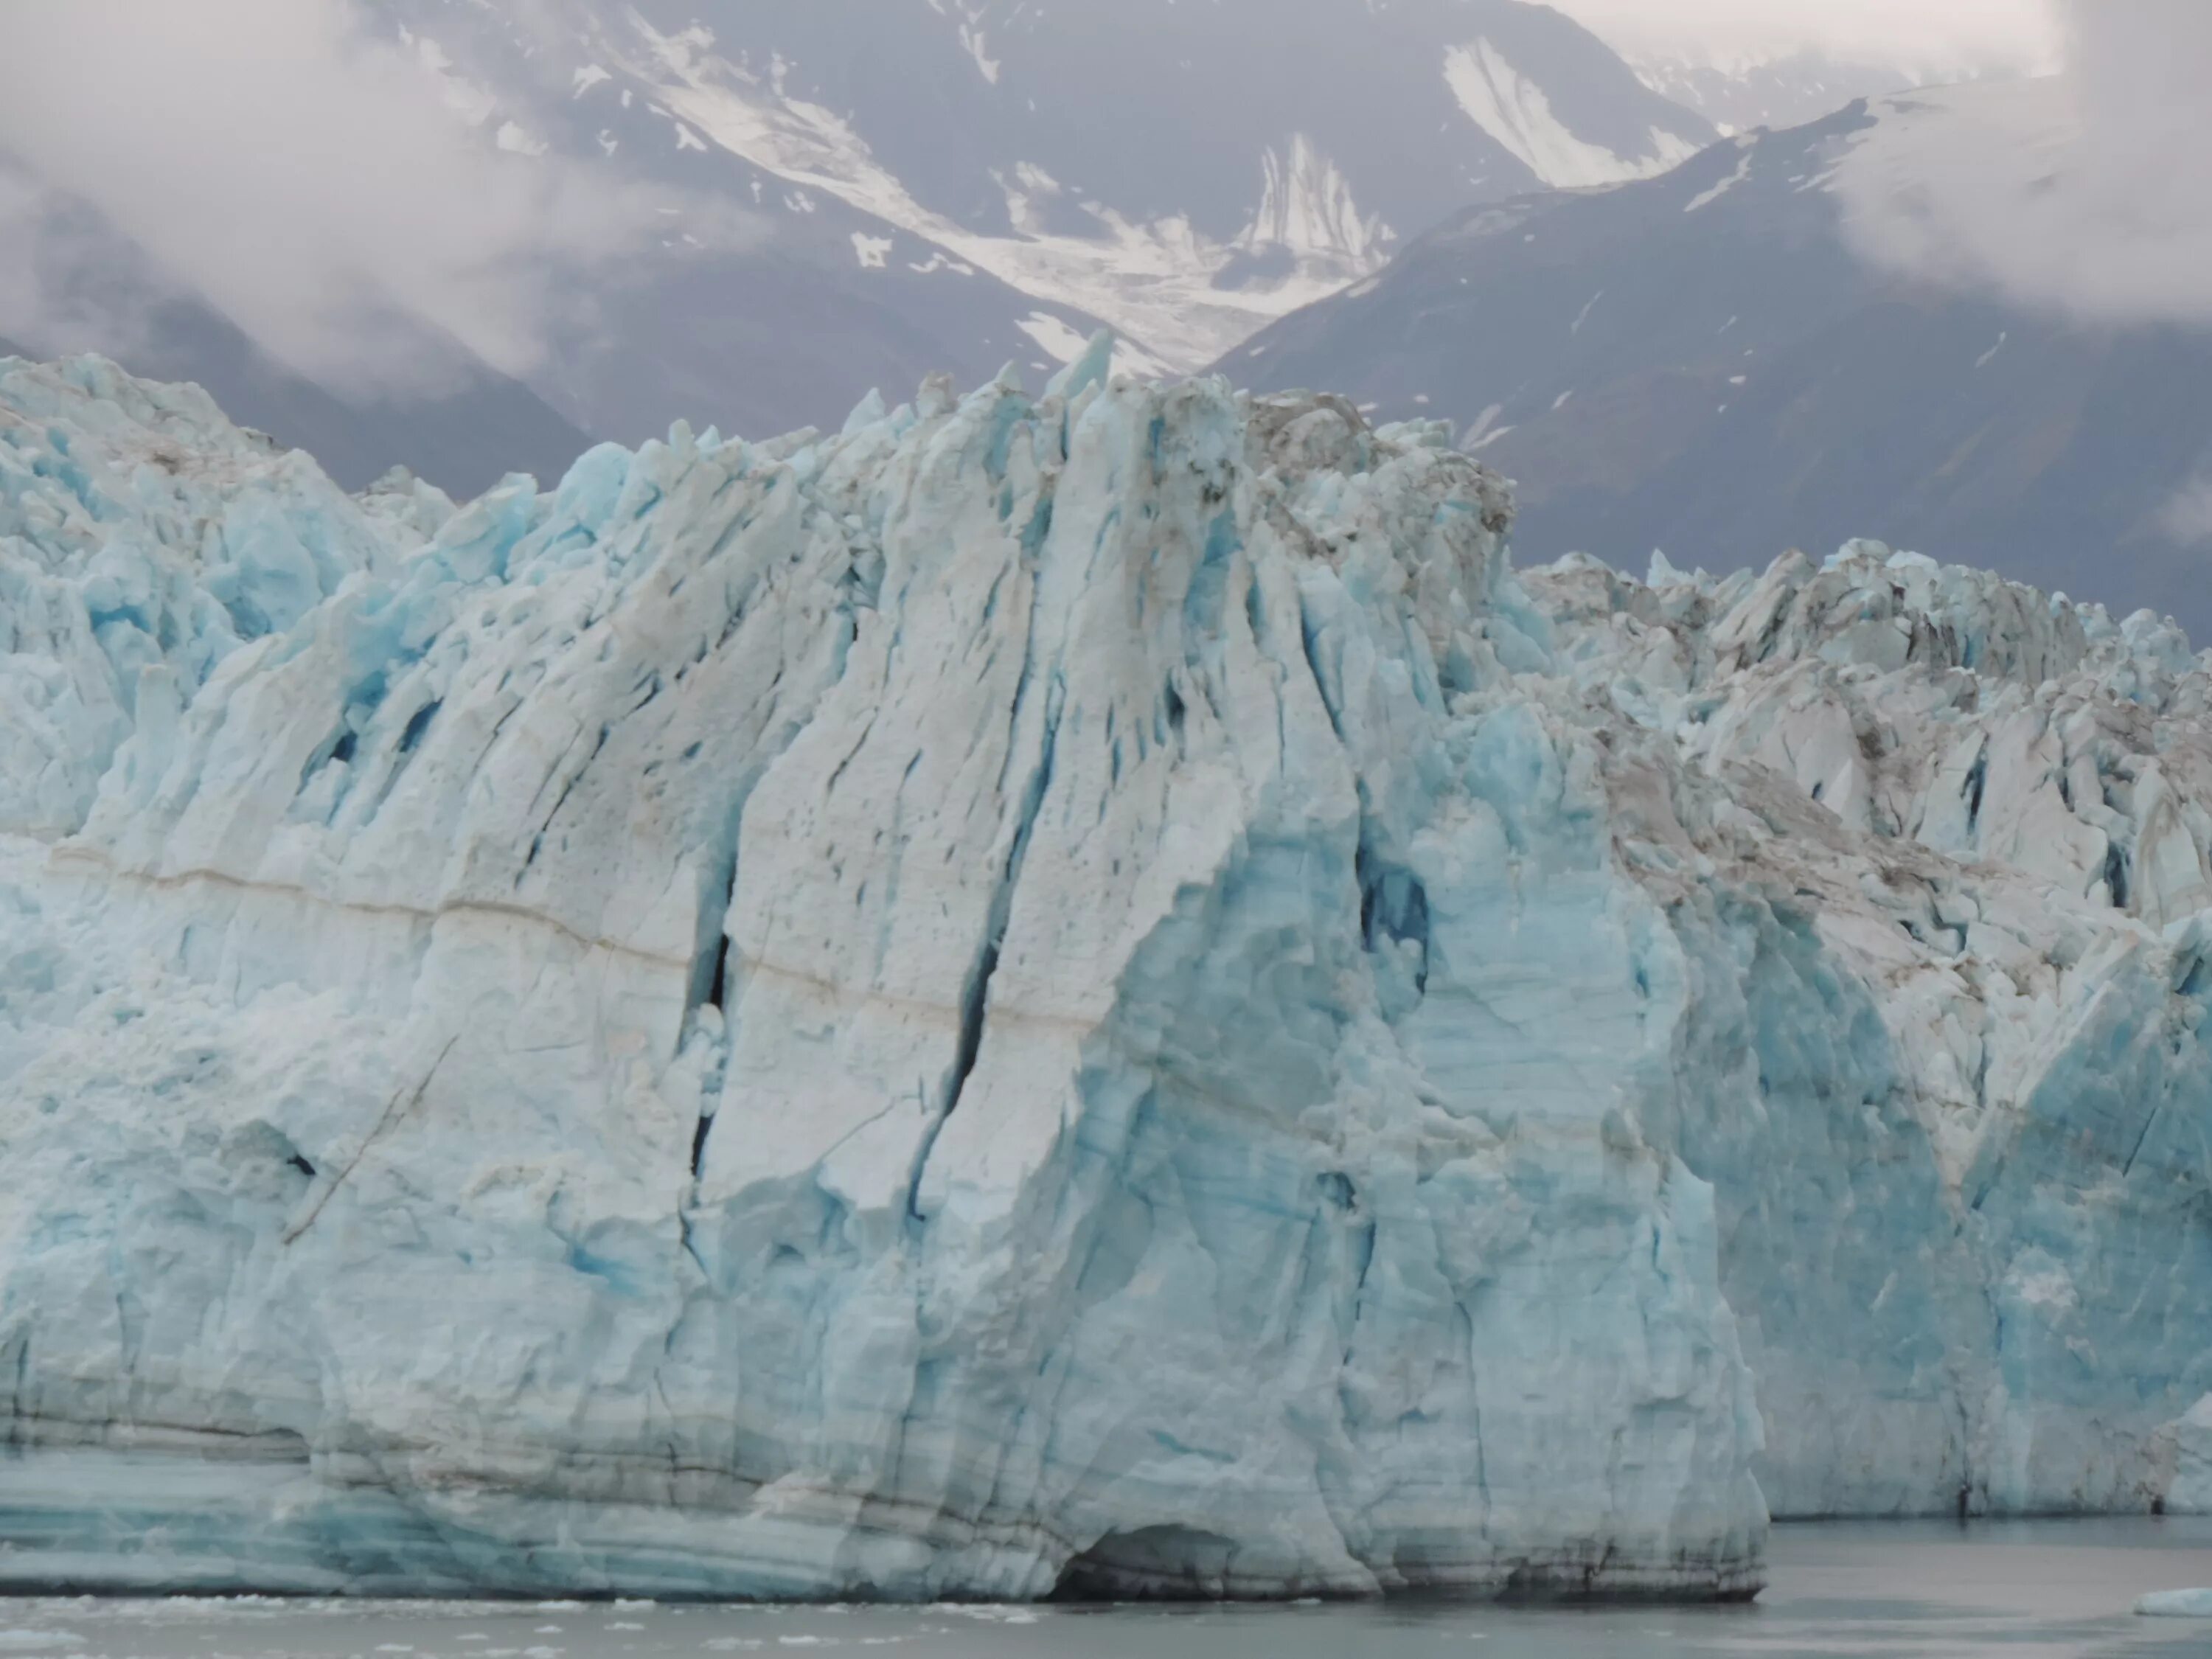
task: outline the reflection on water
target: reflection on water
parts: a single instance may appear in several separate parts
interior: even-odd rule
[[[1688,1655],[1776,1659],[2115,1659],[2118,1656],[2212,1655],[2212,1624],[2142,1620],[2130,1613],[2136,1596],[2154,1589],[2212,1584],[2212,1522],[2149,1520],[1980,1526],[1853,1525],[1778,1528],[1772,1550],[1773,1586],[1755,1607],[1521,1608],[1459,1604],[1214,1608],[744,1608],[622,1603],[547,1603],[0,1601],[0,1659],[717,1659],[717,1656],[813,1649],[896,1650],[896,1659],[1319,1659],[1471,1655],[1473,1659],[1685,1659]]]

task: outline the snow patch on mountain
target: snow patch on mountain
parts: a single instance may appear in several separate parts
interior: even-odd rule
[[[1040,168],[1019,168],[1012,183],[1001,179],[1016,234],[1006,237],[976,231],[923,207],[840,115],[784,90],[781,75],[763,76],[715,52],[713,32],[699,26],[664,34],[634,18],[645,52],[627,67],[653,82],[665,106],[725,149],[791,181],[820,189],[931,242],[1021,290],[1050,297],[1109,322],[1122,333],[1133,366],[1191,368],[1212,359],[1270,319],[1320,298],[1383,261],[1388,229],[1361,216],[1345,179],[1304,139],[1292,140],[1288,164],[1273,149],[1258,160],[1262,204],[1249,230],[1234,243],[1211,242],[1179,216],[1139,223],[1097,202],[1079,202],[1086,234],[1054,234],[1027,210],[1032,199],[1061,194],[1062,187]],[[1281,248],[1289,265],[1267,283],[1224,287],[1215,280],[1240,252]]]
[[[1815,51],[1768,51],[1696,55],[1630,53],[1629,63],[1646,86],[1710,119],[1727,137],[1759,129],[1780,130],[1816,121],[1863,98],[1881,96],[1963,77],[1963,71],[1916,68],[1908,64],[1840,61]]]
[[[1445,56],[1443,73],[1465,113],[1547,184],[1558,188],[1597,188],[1668,172],[1698,152],[1698,144],[1656,126],[1650,129],[1649,147],[1642,155],[1622,155],[1578,137],[1557,118],[1544,89],[1521,74],[1486,39],[1452,48]]]
[[[435,40],[402,30],[400,37],[423,72],[435,79],[443,103],[467,125],[483,125],[499,108],[496,95],[458,74],[453,59]]]
[[[1018,326],[1042,350],[1058,364],[1066,365],[1076,362],[1088,348],[1088,342],[1057,318],[1043,313],[1035,313],[1018,321]]]
[[[988,55],[988,42],[981,30],[964,22],[959,28],[960,41],[986,82],[995,86],[999,82],[1002,64]]]
[[[1300,270],[1336,270],[1347,281],[1366,274],[1385,260],[1396,234],[1379,219],[1364,216],[1354,198],[1350,181],[1304,134],[1291,138],[1287,159],[1273,146],[1263,154],[1261,202],[1251,224],[1234,245],[1240,252],[1259,255],[1279,249],[1291,256]]]
[[[1686,214],[1697,213],[1710,206],[1750,178],[1756,157],[1754,149],[1746,144],[1740,146],[1742,154],[1735,170],[1692,198],[1682,209]]]
[[[847,386],[849,362],[890,356],[904,369],[933,332],[966,374],[1012,343],[1015,318],[1041,308],[1086,335],[1103,320],[1160,367],[1197,368],[1278,319],[1379,270],[1400,239],[1462,205],[1535,190],[1545,179],[1464,111],[1437,69],[1452,40],[1480,36],[1541,106],[1545,162],[1575,178],[1636,171],[1711,139],[1710,126],[1647,89],[1604,42],[1558,13],[1505,0],[1388,8],[1332,3],[1299,31],[1283,31],[1266,0],[1134,0],[1121,12],[935,0],[927,6],[834,0],[796,9],[714,0],[685,11],[598,0],[365,1],[372,11],[497,93],[501,115],[565,152],[739,207],[809,203],[842,223],[767,229],[779,252],[769,268],[706,275],[677,266],[653,278],[679,314],[708,292],[778,301],[793,268],[833,261],[823,297],[862,313],[848,348],[780,335],[752,353],[767,368],[750,397],[701,407],[782,402],[817,421],[825,413],[780,383],[805,358],[820,359]],[[624,381],[587,347],[593,368],[543,388],[608,429],[636,431],[651,380]],[[853,283],[845,237],[896,234],[929,246],[865,287]],[[704,366],[751,331],[700,317],[701,371],[679,381],[709,384]],[[937,258],[988,275],[969,292],[907,279]],[[667,306],[632,328],[665,356]]]

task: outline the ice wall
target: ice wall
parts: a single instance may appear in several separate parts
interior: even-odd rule
[[[403,477],[353,500],[179,389],[139,386],[103,364],[0,365],[0,580],[11,585],[0,848],[0,1581],[115,1586],[894,1596],[1541,1590],[1739,1595],[1757,1586],[1766,1515],[2128,1510],[2203,1503],[2201,1399],[2212,1393],[2207,672],[2177,635],[1870,546],[1720,581],[1656,567],[1644,585],[1583,560],[1515,574],[1503,486],[1430,427],[1371,430],[1339,400],[1112,380],[1102,350],[1035,399],[1010,380],[761,445],[698,436],[586,454],[550,495],[518,478],[461,510]]]
[[[78,828],[100,780],[133,723],[143,672],[159,701],[180,707],[240,643],[290,628],[349,574],[389,562],[386,541],[309,459],[231,426],[199,388],[138,382],[97,358],[49,371],[0,357],[0,829],[48,837]]]
[[[1684,958],[1674,1104],[1644,1124],[1719,1191],[1726,1294],[1741,1317],[1768,1431],[1760,1480],[1778,1516],[2139,1511],[2175,1499],[2171,1427],[2212,1383],[2212,1064],[2203,1030],[2212,983],[2206,848],[2212,846],[2212,679],[2175,629],[2145,612],[2122,623],[1977,573],[1862,543],[1818,568],[1795,554],[1761,575],[1687,579],[1657,560],[1649,587],[1577,560],[1528,578],[1554,620],[1559,659],[1620,756],[1657,738],[1661,758],[1613,769],[1624,857],[1668,909]]]
[[[82,817],[27,822],[5,852],[11,933],[0,1091],[0,1376],[14,1378],[0,1504],[0,1578],[111,1585],[610,1589],[776,1595],[1370,1592],[1418,1587],[1740,1595],[1758,1584],[1765,1513],[1750,1467],[1759,1429],[1719,1267],[1713,1190],[1639,1127],[1636,1101],[1671,1041],[1635,990],[1636,960],[1665,922],[1613,855],[1595,743],[1510,690],[1499,652],[1541,656],[1513,617],[1499,486],[1431,429],[1372,433],[1341,404],[1107,382],[1102,354],[1036,401],[1008,382],[762,446],[693,437],[586,455],[550,495],[517,480],[454,514],[398,485],[363,506],[307,478],[287,498],[315,544],[362,549],[313,604],[216,641],[197,682],[164,662],[110,661],[118,743]],[[129,521],[56,473],[56,456],[140,443],[137,392],[83,365],[7,370],[15,498]],[[179,509],[178,583],[206,590],[209,546],[261,485],[227,472]],[[68,623],[17,646],[21,672],[45,672],[90,582],[33,536]],[[198,409],[209,455],[251,447]]]

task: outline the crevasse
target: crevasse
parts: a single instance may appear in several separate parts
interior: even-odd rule
[[[351,499],[184,389],[138,384],[105,363],[0,364],[0,908],[1,1582],[100,1587],[611,1591],[802,1597],[1548,1590],[1732,1596],[1758,1588],[1769,1501],[1780,1514],[2139,1508],[2200,1492],[2207,1260],[2206,672],[2176,635],[1867,546],[1729,580],[1508,566],[1505,489],[1431,427],[1371,429],[1341,401],[1113,380],[1103,345],[1036,399],[1011,379],[759,445],[698,435],[587,453],[550,494],[519,477],[463,508],[402,477]]]

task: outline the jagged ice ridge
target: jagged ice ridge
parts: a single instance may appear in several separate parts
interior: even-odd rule
[[[1103,343],[1034,400],[1012,378],[760,445],[696,435],[587,453],[550,494],[519,477],[464,508],[403,477],[352,499],[185,388],[139,384],[104,362],[0,363],[0,1582],[94,1587],[921,1597],[1539,1589],[1729,1596],[1758,1588],[1767,1516],[2212,1505],[2205,1007],[2212,996],[2212,677],[2178,634],[1869,545],[1729,579],[1509,566],[1505,489],[1433,426],[1370,429],[1340,400],[1113,380]]]

